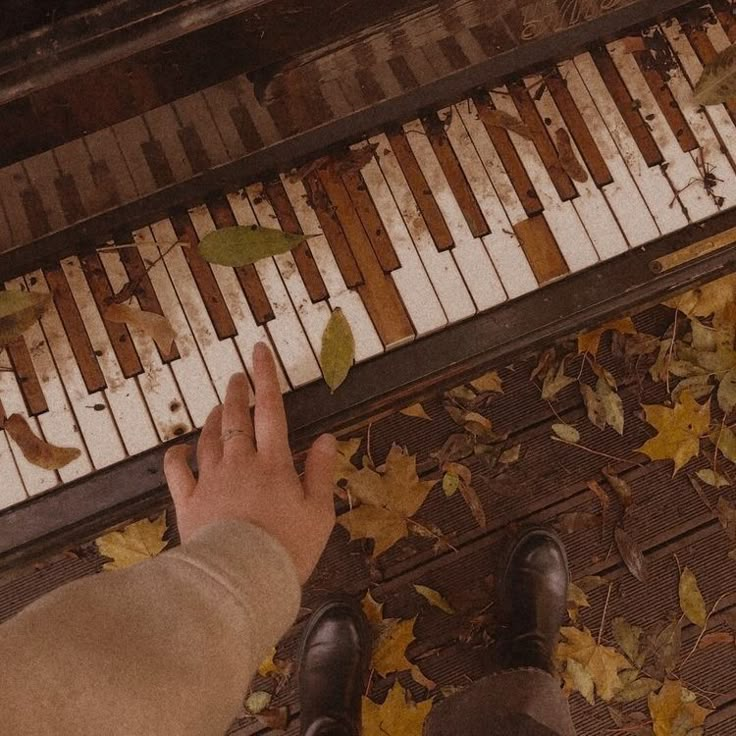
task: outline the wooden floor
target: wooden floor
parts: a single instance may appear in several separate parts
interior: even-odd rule
[[[665,387],[648,379],[644,363],[629,371],[609,353],[610,338],[605,338],[598,358],[616,376],[625,408],[626,427],[622,438],[609,428],[602,432],[588,421],[576,383],[565,389],[551,405],[541,400],[539,387],[529,379],[536,357],[498,368],[505,388],[484,411],[498,432],[509,432],[508,447],[521,443],[521,459],[502,476],[485,475],[477,459],[469,464],[489,521],[486,529],[479,529],[459,494],[446,499],[438,483],[417,517],[440,528],[457,550],[434,554],[432,540],[414,536],[396,545],[371,565],[368,546],[349,542],[347,532],[337,526],[319,568],[305,591],[300,619],[278,647],[279,657],[293,658],[305,616],[332,590],[345,590],[360,597],[370,588],[375,599],[386,602],[384,615],[406,618],[419,614],[409,658],[441,686],[464,685],[482,675],[488,659],[488,641],[493,639],[493,621],[469,638],[472,619],[493,600],[485,579],[494,572],[499,551],[513,525],[529,521],[549,522],[570,511],[599,512],[599,503],[585,482],[603,479],[600,469],[609,464],[632,485],[635,501],[627,529],[640,545],[648,563],[649,583],[639,583],[625,568],[613,543],[613,529],[622,512],[614,500],[603,528],[573,532],[565,537],[574,581],[585,575],[603,575],[613,583],[601,641],[612,643],[610,621],[618,615],[646,629],[678,613],[678,563],[694,570],[709,609],[726,592],[707,630],[725,629],[724,616],[736,610],[735,561],[728,560],[729,542],[716,519],[692,488],[687,476],[707,463],[700,457],[672,478],[671,462],[652,463],[634,451],[654,432],[641,418],[640,403],[662,403]],[[679,674],[687,686],[701,696],[699,703],[717,708],[706,724],[706,736],[736,734],[736,671],[733,645],[697,650]],[[393,442],[407,446],[428,476],[440,475],[430,456],[456,428],[438,399],[423,403],[432,421],[395,414],[376,423],[370,429],[370,455],[380,465]],[[59,559],[0,586],[0,620],[7,619],[45,591],[102,568],[94,546],[77,550],[78,559]],[[592,707],[576,694],[570,700],[579,735],[604,733],[616,729],[604,703]],[[639,330],[662,336],[672,320],[672,311],[659,306],[634,318]],[[601,625],[608,586],[602,586],[589,595],[591,607],[582,611],[580,620],[595,634]],[[459,612],[452,617],[428,605],[414,593],[413,584],[424,584],[442,593]],[[552,441],[550,425],[561,420],[578,427],[583,448]],[[264,732],[255,720],[241,716],[229,731],[238,735]],[[298,717],[293,680],[279,694],[275,703],[287,703]],[[381,702],[393,678],[373,679],[371,697]],[[700,630],[686,624],[683,629],[683,654],[690,651]],[[705,490],[713,504],[720,494],[734,500],[733,488]],[[576,376],[583,362],[578,356],[568,367],[568,375]],[[255,681],[253,688],[273,690],[273,681]],[[586,365],[580,379],[591,384],[594,378]],[[624,709],[647,712],[643,700]],[[174,518],[169,513],[171,540],[177,540]],[[415,698],[424,699],[428,694],[412,683]],[[298,734],[297,717],[293,718],[288,734]],[[408,672],[399,677],[408,686]]]

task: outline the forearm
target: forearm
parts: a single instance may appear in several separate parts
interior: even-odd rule
[[[186,545],[127,570],[99,575],[65,586],[34,603],[0,628],[0,719],[6,731],[17,736],[66,733],[89,734],[212,735],[221,736],[236,712],[256,665],[295,619],[301,594],[293,563],[280,545],[259,528],[237,521],[215,523],[197,533]]]

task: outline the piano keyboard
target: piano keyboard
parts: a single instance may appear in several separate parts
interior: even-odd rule
[[[734,105],[697,108],[690,95],[704,65],[736,38],[736,29],[719,10],[693,26],[672,19],[641,31],[657,52],[632,51],[636,37],[621,38],[562,61],[542,76],[535,74],[477,92],[457,103],[359,141],[353,147],[375,146],[375,155],[359,172],[330,165],[308,172],[302,181],[287,172],[211,198],[193,208],[172,210],[171,216],[118,238],[115,244],[135,243],[135,247],[99,250],[8,280],[4,287],[52,294],[52,304],[42,318],[0,356],[0,417],[17,412],[27,416],[34,432],[54,444],[80,447],[80,457],[55,473],[29,464],[13,441],[0,430],[0,508],[6,508],[200,427],[212,407],[223,398],[232,372],[250,369],[253,344],[265,340],[279,358],[281,388],[286,392],[322,379],[318,359],[322,332],[333,309],[341,307],[355,332],[356,362],[362,362],[644,244],[736,205]],[[214,228],[256,224],[317,235],[292,251],[239,269],[206,264],[194,248],[172,244],[182,240],[194,245]],[[103,320],[105,301],[133,280],[140,284],[129,304],[167,316],[177,335],[174,348],[166,356],[140,331]],[[556,147],[560,129],[568,132],[573,151],[588,173],[584,183],[573,179],[560,164]],[[520,119],[529,129],[529,138],[493,125],[495,109]]]

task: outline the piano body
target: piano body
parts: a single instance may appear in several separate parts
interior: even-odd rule
[[[700,108],[692,100],[692,88],[705,65],[736,38],[736,26],[727,1],[623,0],[457,0],[434,3],[211,0],[178,2],[62,2],[58,17],[42,12],[0,26],[0,277],[5,288],[51,294],[51,306],[37,323],[0,353],[0,419],[20,412],[37,435],[54,444],[80,447],[81,457],[55,472],[29,464],[13,441],[0,429],[0,568],[6,570],[166,504],[161,458],[169,443],[193,439],[235,370],[249,370],[253,343],[265,339],[278,355],[294,444],[301,451],[318,432],[345,430],[575,331],[652,303],[734,269],[729,231],[736,226],[736,108],[731,103]],[[212,228],[256,224],[316,235],[289,253],[237,269],[207,264],[193,247]],[[322,379],[318,359],[322,330],[336,307],[342,308],[356,336],[356,367],[333,396]],[[166,316],[176,331],[174,348],[164,355],[146,335],[101,317],[105,307],[126,287],[129,305]],[[672,263],[654,273],[653,260]]]

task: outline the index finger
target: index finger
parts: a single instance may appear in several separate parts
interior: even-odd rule
[[[288,441],[288,431],[286,415],[273,355],[264,343],[260,342],[255,345],[253,357],[254,370],[255,402],[254,425],[257,450],[271,455],[291,457]]]

